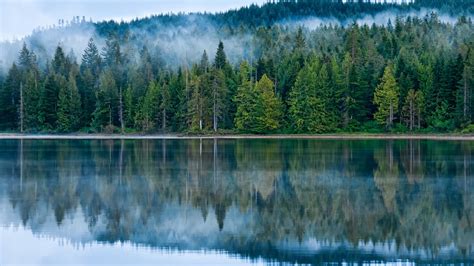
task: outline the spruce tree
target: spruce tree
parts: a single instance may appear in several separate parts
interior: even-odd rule
[[[97,101],[95,112],[94,110],[92,125],[95,129],[109,131],[113,130],[117,116],[118,98],[118,91],[114,76],[111,70],[105,70],[101,75],[99,79],[99,89],[96,95],[97,96],[96,103]]]
[[[87,46],[83,53],[81,67],[80,66],[81,73],[80,77],[82,82],[78,86],[79,92],[81,97],[82,105],[82,112],[81,125],[89,125],[92,119],[92,115],[95,109],[96,105],[96,97],[95,95],[98,89],[98,81],[101,69],[102,60],[99,53],[98,49],[94,42],[94,41],[91,37]]]
[[[157,122],[158,114],[158,105],[159,93],[160,89],[158,84],[156,82],[152,81],[149,85],[146,93],[140,104],[139,111],[136,115],[136,119],[137,124],[142,131],[147,132],[154,130]]]
[[[1,91],[0,92],[0,113],[3,115],[0,115],[0,130],[12,130],[19,129],[19,121],[20,113],[19,115],[20,95],[21,72],[14,62],[9,70]]]
[[[218,47],[216,54],[214,63],[214,67],[221,70],[224,69],[224,68],[227,63],[226,55],[224,51],[224,46],[222,41],[220,41]]]
[[[258,100],[256,107],[257,124],[253,131],[260,133],[273,132],[280,128],[281,124],[282,114],[283,116],[282,104],[279,98],[275,95],[273,82],[272,82],[265,73],[255,87],[259,102]]]
[[[41,96],[41,108],[42,130],[54,130],[56,127],[57,115],[57,111],[56,111],[58,99],[58,95],[60,88],[58,82],[58,78],[56,74],[50,73],[46,78],[43,90]]]
[[[256,126],[257,121],[254,110],[257,108],[257,96],[250,80],[250,68],[249,64],[245,61],[243,61],[240,66],[240,84],[237,90],[237,93],[234,99],[237,107],[234,123],[237,130],[243,132],[252,132]]]
[[[398,85],[394,77],[393,68],[390,63],[385,69],[381,82],[375,91],[374,96],[374,102],[377,107],[377,111],[374,115],[374,117],[378,123],[385,126],[386,128],[391,129],[395,120],[395,116],[398,112],[399,94],[399,90]]]

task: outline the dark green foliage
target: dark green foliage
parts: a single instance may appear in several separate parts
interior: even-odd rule
[[[19,115],[20,93],[21,74],[19,69],[16,64],[13,64],[9,71],[7,76],[1,88],[0,93],[0,128],[4,130],[19,130]]]

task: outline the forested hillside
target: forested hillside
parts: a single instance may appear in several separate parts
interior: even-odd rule
[[[408,4],[370,3],[362,1],[308,0],[304,1],[281,1],[260,6],[254,5],[218,14],[162,15],[125,22],[87,22],[78,18],[68,23],[34,33],[24,40],[20,51],[15,51],[15,43],[1,44],[5,57],[1,61],[9,63],[0,76],[0,130],[20,132],[197,132],[288,133],[376,132],[430,132],[473,131],[474,105],[473,89],[474,85],[474,0],[444,1],[418,0]],[[88,39],[85,49],[70,45]],[[9,54],[16,57],[12,64],[6,59]]]

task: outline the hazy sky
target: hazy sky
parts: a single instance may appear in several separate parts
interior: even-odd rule
[[[121,19],[128,20],[153,14],[172,12],[183,12],[206,11],[211,12],[222,11],[254,3],[262,3],[266,1],[262,0],[0,0],[0,40],[10,40],[20,38],[31,33],[32,30],[40,26],[49,26],[57,23],[59,19],[71,20],[72,16],[85,16],[88,21],[91,17],[93,21],[98,21],[106,19],[114,19],[120,21]]]

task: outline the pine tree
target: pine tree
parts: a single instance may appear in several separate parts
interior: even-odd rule
[[[374,96],[374,102],[378,109],[374,116],[374,117],[378,123],[385,126],[390,129],[392,128],[395,117],[398,110],[399,94],[399,88],[394,76],[393,69],[392,65],[388,65],[385,69],[381,82],[375,91]]]
[[[207,75],[202,75],[200,78],[196,73],[192,73],[190,79],[189,84],[189,88],[191,92],[191,96],[188,102],[188,112],[187,117],[190,131],[202,131],[204,128],[204,121],[205,97],[204,90],[206,82],[203,82],[203,79],[207,79]]]
[[[57,46],[54,56],[53,60],[51,62],[51,67],[54,72],[58,75],[61,75],[65,77],[68,75],[69,71],[68,61],[61,46]]]
[[[214,132],[217,132],[219,121],[222,118],[225,111],[225,99],[227,95],[227,89],[224,72],[220,69],[214,68],[212,74],[212,96],[213,128]]]
[[[24,110],[24,129],[31,131],[36,131],[40,129],[41,124],[41,120],[39,115],[41,107],[40,108],[41,88],[39,82],[38,74],[34,69],[27,71],[26,77],[26,81],[23,86],[23,94],[24,104],[23,102]]]
[[[299,72],[295,83],[289,95],[289,108],[288,112],[291,123],[292,130],[297,133],[302,133],[309,132],[310,124],[310,114],[321,110],[315,110],[318,105],[319,101],[315,99],[315,86],[317,77],[316,76],[316,69],[319,63],[318,61],[315,61],[307,65]]]
[[[220,70],[224,69],[224,68],[227,63],[226,55],[224,51],[224,46],[222,41],[220,41],[218,47],[216,54],[214,63],[214,67]]]
[[[96,100],[97,104],[93,116],[92,126],[99,130],[111,131],[113,129],[117,115],[118,99],[118,92],[115,80],[113,74],[111,70],[105,70],[101,75],[99,79],[99,89],[97,93],[97,98]]]
[[[319,59],[312,59],[311,63],[305,66],[299,73],[296,81],[289,98],[289,117],[293,131],[297,133],[321,133],[328,132],[333,125],[335,120],[329,111],[330,95],[330,82],[328,73],[326,67],[321,65]]]
[[[61,87],[59,91],[58,99],[57,116],[57,125],[58,131],[63,132],[68,132],[70,131],[72,127],[71,123],[72,123],[71,119],[70,108],[71,103],[70,102],[69,89],[66,87]]]
[[[132,89],[130,85],[125,89],[124,96],[123,95],[124,101],[124,118],[125,126],[126,128],[133,127],[135,119],[135,113],[136,107],[134,103]]]
[[[71,129],[72,131],[76,131],[80,128],[81,124],[80,122],[82,110],[81,108],[82,104],[81,99],[78,88],[76,84],[76,75],[72,72],[71,71],[69,78],[70,100],[71,98],[70,111],[72,123],[71,124]]]
[[[163,83],[161,87],[160,85],[159,96],[159,110],[161,118],[161,129],[163,132],[167,131],[168,123],[168,118],[171,114],[171,108],[172,110],[171,102],[171,98],[169,85],[164,82]]]
[[[81,72],[85,72],[83,71],[87,69],[91,72],[92,75],[96,77],[99,75],[101,67],[102,61],[97,47],[94,42],[93,38],[90,38],[86,48],[84,51],[82,58],[81,68]]]
[[[340,95],[340,107],[343,118],[343,126],[345,129],[349,129],[354,116],[357,112],[357,103],[355,95],[355,91],[357,90],[358,82],[355,76],[355,67],[353,63],[352,64],[352,59],[348,52],[346,53],[342,64],[343,80],[344,80]]]
[[[92,119],[92,115],[95,109],[96,105],[96,97],[95,95],[98,89],[98,79],[100,74],[102,62],[97,46],[95,44],[92,38],[89,41],[87,46],[83,53],[81,67],[80,66],[81,74],[81,83],[78,84],[78,87],[81,98],[82,104],[82,110],[81,125],[89,125]]]
[[[256,94],[252,87],[252,84],[250,80],[250,67],[246,61],[243,61],[240,66],[240,84],[237,91],[234,101],[237,107],[234,123],[237,130],[243,132],[251,132],[255,128],[256,120],[254,113],[254,108],[255,110],[257,104],[256,99]]]
[[[156,82],[152,81],[149,85],[146,93],[144,98],[142,99],[136,119],[137,124],[142,131],[147,132],[154,130],[156,125],[158,113],[158,99],[160,90],[159,86]]]
[[[253,131],[260,133],[272,132],[280,128],[280,122],[283,114],[282,109],[282,104],[279,98],[275,94],[272,82],[265,73],[255,87],[258,98],[258,104],[254,107],[256,107],[257,124]]]
[[[0,92],[0,129],[5,130],[11,130],[20,128],[19,124],[20,113],[19,115],[20,107],[20,83],[22,82],[21,77],[21,73],[19,69],[15,63],[10,68],[2,89]]]
[[[473,102],[474,100],[472,89],[474,85],[474,48],[467,48],[467,51],[462,63],[461,78],[457,86],[458,87],[457,94],[457,106],[456,111],[458,119],[461,121],[461,124],[470,124],[472,121],[474,113]]]
[[[57,114],[56,107],[57,109],[58,96],[60,87],[58,83],[58,78],[56,74],[50,73],[46,78],[43,90],[41,96],[41,111],[42,129],[47,131],[56,129]]]

